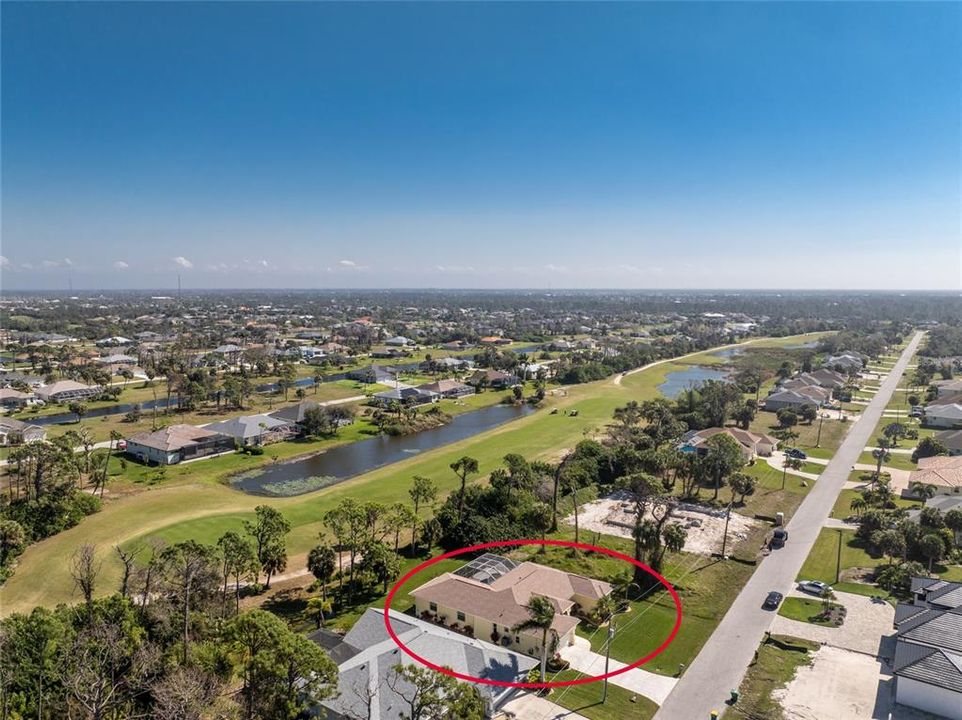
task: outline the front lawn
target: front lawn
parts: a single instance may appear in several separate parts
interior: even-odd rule
[[[824,608],[823,601],[798,597],[787,597],[779,609],[779,615],[794,620],[827,627],[835,627],[835,623],[823,616]],[[832,603],[833,606],[838,607],[838,603]]]
[[[817,580],[831,584],[836,583],[836,567],[840,541],[841,543],[841,555],[840,570],[843,574],[846,569],[858,567],[873,568],[884,563],[884,558],[873,558],[855,539],[854,531],[823,528],[820,532],[816,541],[798,576],[798,580]]]
[[[659,708],[653,701],[609,682],[606,703],[601,703],[603,688],[602,681],[588,684],[569,686],[552,690],[547,699],[552,702],[591,720],[624,720],[628,718],[640,720],[650,720]],[[577,679],[586,675],[572,670],[566,670],[550,677],[550,681],[564,681]]]
[[[756,657],[745,676],[739,689],[740,695],[738,702],[726,712],[726,717],[747,720],[782,720],[782,710],[773,692],[784,687],[793,679],[799,667],[808,666],[811,662],[811,654],[818,649],[819,644],[792,637],[773,635],[759,646]]]

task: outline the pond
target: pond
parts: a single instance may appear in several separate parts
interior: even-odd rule
[[[668,373],[664,382],[657,387],[663,396],[673,399],[690,388],[699,386],[709,380],[727,381],[730,371],[706,366],[695,365],[682,370]]]
[[[725,348],[712,352],[711,355],[720,358],[729,359],[745,353],[745,348],[741,347],[731,347],[729,348]]]
[[[229,481],[233,488],[255,495],[288,496],[316,490],[429,450],[468,438],[534,412],[530,406],[497,405],[456,416],[444,426],[408,435],[398,436],[382,435],[339,446],[323,452],[287,462],[275,464],[236,476]]]

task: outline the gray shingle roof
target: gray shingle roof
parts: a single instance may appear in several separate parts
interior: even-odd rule
[[[943,649],[914,643],[899,639],[893,662],[893,671],[896,676],[910,678],[924,683],[962,693],[962,655]]]
[[[962,608],[958,608],[948,611],[928,610],[904,621],[898,626],[898,638],[946,649],[958,653],[962,653]]]

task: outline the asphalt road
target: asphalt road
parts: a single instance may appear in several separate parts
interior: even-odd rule
[[[655,716],[655,720],[709,720],[712,710],[723,711],[731,689],[737,689],[761,641],[777,614],[761,608],[768,591],[776,590],[787,596],[806,558],[848,477],[853,466],[870,441],[873,431],[922,337],[922,333],[916,333],[875,396],[849,431],[839,449],[788,524],[789,540],[785,547],[775,551],[763,560],[695,660],[685,672]]]

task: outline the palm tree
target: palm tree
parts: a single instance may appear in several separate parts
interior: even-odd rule
[[[909,483],[909,491],[914,495],[924,501],[932,498],[936,493],[936,487],[933,485],[925,483],[921,481],[913,481]]]
[[[850,509],[856,513],[856,515],[860,515],[863,510],[867,507],[867,503],[864,497],[857,495],[852,500],[850,503]]]
[[[613,593],[600,597],[592,611],[592,615],[599,626],[603,625],[611,620],[618,610],[618,603],[615,598]]]
[[[551,629],[555,615],[555,608],[549,599],[543,596],[531,595],[528,604],[524,606],[529,614],[529,618],[514,626],[512,630],[516,632],[531,630],[541,630],[542,634],[541,651],[540,682],[545,683],[547,658],[549,649],[548,640],[549,632],[554,634],[552,646],[557,642],[557,633]]]
[[[313,616],[315,620],[316,626],[319,629],[324,626],[325,616],[332,611],[332,600],[321,597],[313,597],[308,600],[306,608],[308,615]]]
[[[889,461],[891,456],[888,450],[892,442],[887,438],[881,436],[877,441],[878,447],[871,452],[876,461],[875,479],[877,481],[880,476],[882,467],[885,462]]]

